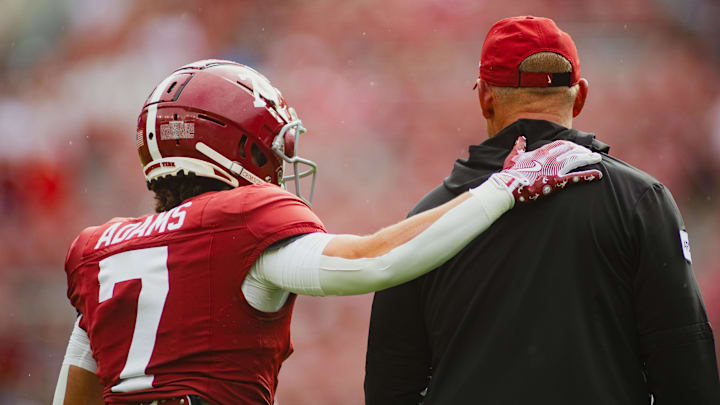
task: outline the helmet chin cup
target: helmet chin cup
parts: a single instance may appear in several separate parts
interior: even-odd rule
[[[295,194],[309,205],[311,205],[315,189],[317,170],[318,168],[315,162],[298,156],[298,150],[299,136],[307,131],[300,120],[295,118],[294,109],[291,113],[295,119],[284,125],[272,143],[272,149],[274,153],[286,162],[293,165],[293,174],[281,177],[281,185],[285,188],[285,182],[291,180],[295,181]],[[312,176],[310,192],[309,198],[305,198],[302,194],[299,180],[308,176]],[[285,136],[294,136],[292,144],[294,149],[291,157],[286,154],[285,147]],[[299,167],[303,165],[307,167]]]

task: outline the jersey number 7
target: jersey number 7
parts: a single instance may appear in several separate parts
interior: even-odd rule
[[[99,303],[112,299],[115,283],[137,279],[141,279],[141,288],[138,300],[137,313],[133,335],[125,364],[119,376],[120,382],[110,389],[114,392],[128,392],[152,388],[154,376],[145,374],[148,365],[155,346],[156,336],[169,288],[167,261],[168,255],[168,250],[167,246],[128,251],[110,256],[99,262],[100,270],[98,274],[99,288]]]

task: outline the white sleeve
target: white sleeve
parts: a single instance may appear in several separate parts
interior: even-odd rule
[[[335,235],[322,233],[310,233],[302,236],[288,244],[283,246],[266,250],[254,263],[243,285],[243,291],[250,302],[249,294],[245,290],[245,286],[261,283],[265,285],[268,290],[280,289],[298,294],[317,296],[329,295],[321,288],[319,276],[322,253],[326,245]]]
[[[68,345],[59,376],[52,405],[62,405],[64,401],[68,375],[70,366],[73,365],[84,369],[94,373],[97,371],[97,365],[92,355],[89,339],[85,331],[79,327],[80,317],[78,317],[76,321],[68,343]]]
[[[452,257],[514,205],[514,198],[507,188],[489,180],[471,191],[472,196],[448,211],[425,230],[404,244],[381,256],[370,258],[348,259],[322,255],[324,248],[335,235],[319,233],[308,234],[282,247],[266,251],[255,263],[252,270],[255,278],[272,286],[299,294],[319,296],[334,295],[355,295],[381,290],[406,282],[422,275],[439,266]]]

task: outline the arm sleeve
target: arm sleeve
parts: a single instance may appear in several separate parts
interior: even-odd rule
[[[669,192],[661,184],[654,184],[638,201],[635,214],[638,255],[637,270],[634,283],[635,313],[640,340],[642,360],[644,364],[649,388],[655,399],[655,405],[688,404],[720,404],[720,388],[714,346],[713,334],[708,321],[700,292],[692,271],[689,241],[678,209]]]
[[[295,293],[309,295],[353,295],[382,290],[411,280],[437,267],[449,259],[513,206],[514,200],[508,190],[492,181],[488,181],[472,191],[474,195],[448,211],[426,229],[412,239],[381,256],[370,258],[348,259],[322,255],[324,248],[334,235],[315,233],[304,236],[285,246],[267,251],[255,261],[252,271],[257,279],[264,280],[270,284]]]
[[[424,393],[428,385],[431,368],[432,354],[428,342],[422,311],[423,306],[419,296],[420,279],[376,293],[373,302],[370,323],[366,361],[366,370],[364,386],[366,405],[416,405],[422,402]]]
[[[69,340],[65,356],[63,362],[64,365],[73,365],[84,369],[93,373],[97,372],[97,365],[95,360],[92,355],[88,334],[80,327],[81,315],[75,323],[74,327]]]

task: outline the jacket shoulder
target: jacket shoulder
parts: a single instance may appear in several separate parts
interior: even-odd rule
[[[643,191],[652,187],[663,186],[661,182],[649,174],[621,160],[609,155],[603,154],[602,165],[609,175],[613,183],[618,183],[637,191]]]

